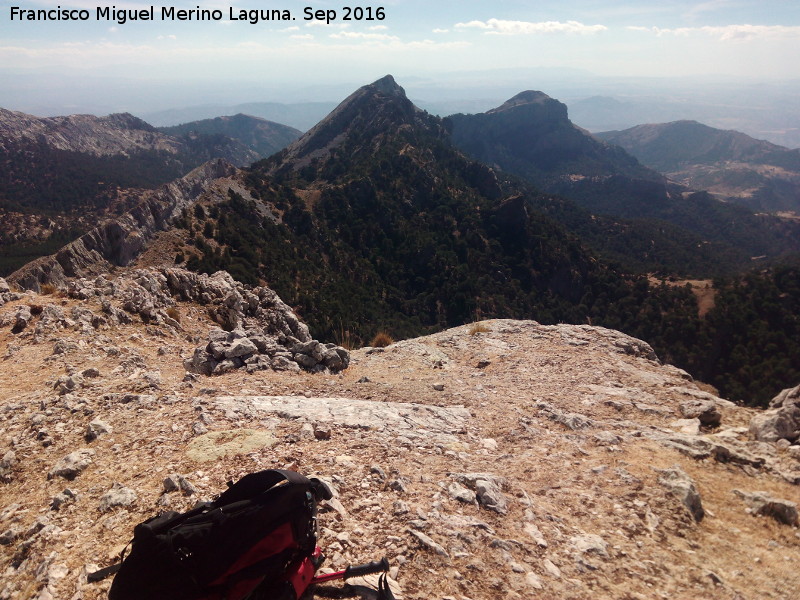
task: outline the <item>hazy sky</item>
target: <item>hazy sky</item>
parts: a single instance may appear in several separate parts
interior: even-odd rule
[[[342,80],[369,81],[386,73],[419,74],[514,67],[577,68],[608,76],[639,76],[712,75],[787,78],[800,78],[800,0],[712,0],[701,2],[666,0],[605,1],[597,0],[399,0],[360,2],[361,7],[372,9],[373,16],[383,6],[384,20],[343,21],[343,7],[351,2],[272,0],[268,2],[182,2],[155,4],[155,21],[117,22],[97,19],[97,7],[114,6],[118,9],[150,8],[150,3],[121,0],[113,4],[91,0],[0,0],[0,66],[7,68],[81,71],[86,73],[184,81],[217,79],[224,80]],[[88,10],[89,21],[11,21],[11,6],[27,9],[55,8]],[[206,22],[161,20],[160,7],[220,9],[223,20]],[[228,20],[231,6],[237,15],[240,9],[265,8],[290,10],[295,20],[257,23]],[[337,20],[328,25],[304,20],[304,7],[337,12]]]

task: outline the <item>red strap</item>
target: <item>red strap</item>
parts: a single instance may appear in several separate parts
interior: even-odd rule
[[[249,566],[279,553],[289,548],[296,548],[298,547],[293,535],[292,528],[290,523],[285,523],[276,529],[267,536],[261,539],[245,553],[226,571],[210,584],[211,586],[220,585],[233,574]]]

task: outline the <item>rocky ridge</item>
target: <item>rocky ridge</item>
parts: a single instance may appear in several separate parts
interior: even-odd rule
[[[143,192],[141,201],[130,211],[116,218],[106,220],[90,231],[62,248],[54,255],[34,260],[8,277],[8,281],[26,289],[39,290],[42,284],[65,285],[69,277],[94,276],[109,272],[116,266],[127,266],[143,252],[156,233],[170,228],[174,219],[203,196],[212,195],[225,198],[225,191],[213,185],[214,180],[233,177],[237,170],[229,163],[221,159],[206,163],[185,176],[152,192]]]
[[[89,154],[96,156],[126,154],[140,150],[158,150],[174,153],[179,152],[181,144],[176,138],[161,133],[145,122],[127,113],[114,114],[103,117],[97,117],[93,115],[77,115],[43,118],[0,108],[0,144],[7,144],[10,140],[43,143],[58,149]]]
[[[110,583],[86,584],[86,572],[109,563],[130,538],[133,525],[167,508],[182,510],[225,489],[225,482],[261,468],[286,467],[326,478],[336,495],[322,510],[322,543],[330,569],[387,555],[397,598],[481,599],[486,598],[790,598],[800,583],[800,543],[797,526],[798,485],[789,475],[800,467],[800,454],[790,436],[761,442],[748,429],[763,413],[733,405],[692,381],[686,373],[659,362],[647,344],[611,330],[586,326],[544,326],[532,321],[488,320],[380,348],[355,349],[345,370],[289,371],[235,369],[212,377],[185,371],[199,344],[225,324],[240,332],[272,320],[274,333],[302,341],[302,330],[274,298],[264,305],[260,292],[237,287],[223,274],[207,277],[162,270],[140,270],[111,277],[77,280],[57,296],[0,289],[4,448],[0,449],[0,598],[102,598]],[[775,412],[794,405],[796,389],[776,400]],[[226,300],[234,291],[243,299],[232,321]],[[259,298],[265,314],[249,313],[249,294]],[[185,286],[204,290],[188,297],[177,292]]]
[[[758,140],[738,131],[717,129],[694,121],[677,121],[668,123],[641,125],[621,131],[611,131],[594,134],[599,138],[622,147],[648,166],[659,171],[674,181],[695,189],[704,189],[722,199],[746,205],[755,210],[771,212],[800,210],[798,195],[800,183],[800,150],[782,147],[763,140]]]

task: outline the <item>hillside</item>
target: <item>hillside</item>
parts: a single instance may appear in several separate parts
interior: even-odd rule
[[[641,125],[621,131],[612,131],[594,134],[599,138],[622,147],[636,157],[644,164],[689,187],[706,190],[718,197],[745,205],[755,210],[771,212],[786,211],[800,212],[800,150],[791,150],[762,140],[758,140],[737,131],[716,129],[694,121],[678,121],[664,124]]]
[[[546,189],[563,179],[605,177],[619,175],[657,182],[664,181],[660,175],[640,165],[635,158],[616,147],[595,139],[585,131],[574,125],[569,119],[566,105],[538,91],[525,91],[513,97],[500,106],[484,113],[470,115],[458,114],[447,118],[448,126],[452,128],[453,143],[472,157],[484,163],[521,176]]]
[[[203,105],[172,109],[143,114],[142,117],[148,122],[160,127],[170,127],[189,122],[212,120],[220,115],[229,115],[244,114],[287,125],[302,131],[306,131],[327,115],[336,106],[336,102],[303,102],[291,103],[269,102],[250,102],[250,103],[231,105]]]
[[[686,239],[688,233],[698,240],[694,245],[711,243],[719,245],[718,263],[726,268],[742,269],[753,256],[777,257],[789,252],[800,251],[798,223],[770,217],[754,215],[751,210],[723,203],[705,192],[692,193],[690,189],[671,183],[651,168],[645,167],[621,148],[597,139],[571,122],[565,105],[540,92],[529,91],[517,95],[498,108],[477,115],[452,115],[446,119],[455,145],[477,160],[527,180],[546,192],[563,195],[595,214],[644,221],[637,226],[657,231],[659,223],[666,222],[684,231],[676,234]]]
[[[298,129],[263,119],[239,113],[232,116],[225,116],[186,123],[171,127],[161,127],[158,131],[173,136],[202,135],[223,135],[240,142],[257,154],[261,158],[265,158],[279,151],[301,136],[302,132]]]
[[[204,279],[179,269],[132,271],[70,282],[63,294],[10,293],[0,280],[0,346],[5,357],[0,377],[5,436],[0,465],[0,595],[7,598],[104,598],[110,582],[86,584],[86,573],[113,562],[138,523],[166,509],[184,510],[225,490],[225,482],[263,468],[284,467],[327,479],[337,494],[319,513],[326,569],[388,556],[397,600],[440,598],[565,598],[786,599],[800,584],[800,543],[796,534],[800,455],[797,444],[771,436],[764,417],[788,415],[793,396],[767,414],[735,406],[694,383],[685,372],[659,363],[647,344],[605,328],[507,320],[487,320],[383,347],[352,351],[349,366],[339,373],[235,368],[213,377],[186,371],[209,338],[221,339],[213,315],[236,319],[250,332],[259,314],[284,329],[292,313],[264,289],[237,288],[226,274]],[[288,336],[270,328],[272,339],[249,332],[265,349]]]

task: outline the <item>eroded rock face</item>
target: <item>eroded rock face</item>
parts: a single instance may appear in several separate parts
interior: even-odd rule
[[[73,242],[60,249],[57,254],[32,261],[8,277],[8,281],[26,289],[38,291],[45,282],[64,288],[69,277],[90,277],[109,272],[113,267],[129,265],[144,249],[155,233],[168,228],[176,217],[196,200],[212,180],[233,175],[237,169],[224,160],[213,160],[199,167],[184,177],[166,185],[148,195],[133,209],[117,218],[102,223]]]
[[[800,384],[799,386],[781,391],[770,403],[769,409],[751,419],[750,424],[750,432],[758,441],[773,442],[783,439],[794,442],[800,439]]]

